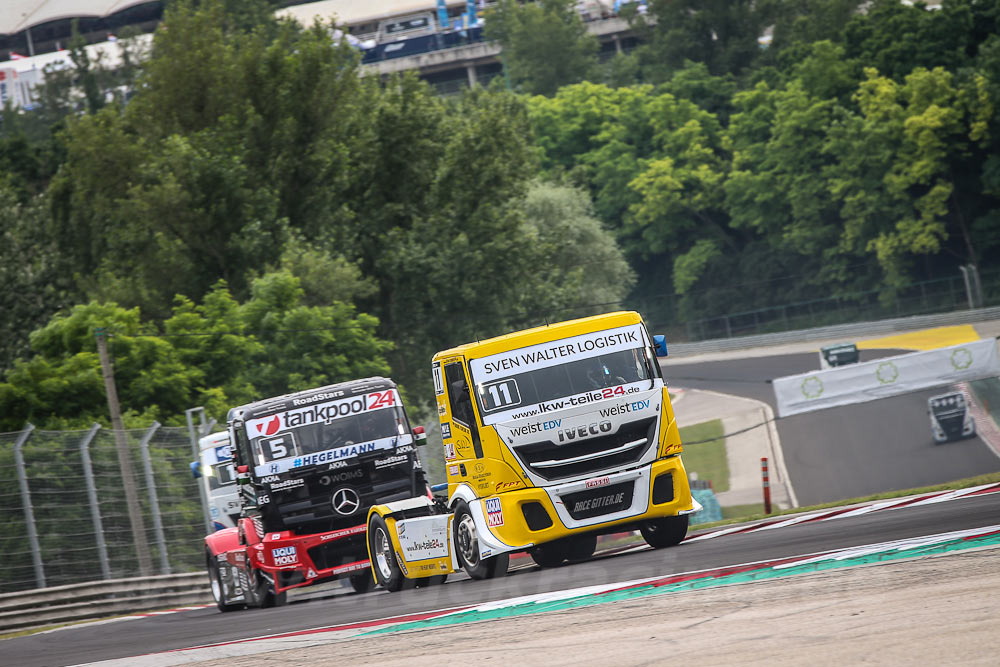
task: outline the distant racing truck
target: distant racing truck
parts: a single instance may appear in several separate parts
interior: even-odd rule
[[[637,312],[618,312],[544,326],[462,346],[435,354],[432,365],[449,487],[443,518],[426,499],[375,507],[369,519],[369,546],[379,581],[389,589],[399,577],[427,577],[447,573],[449,557],[476,580],[505,574],[510,552],[526,551],[544,568],[591,557],[599,534],[639,529],[648,543],[657,548],[678,544],[686,535],[689,515],[701,508],[692,497],[681,457],[681,440],[656,355],[667,353],[662,336],[651,337]]]
[[[368,591],[374,584],[367,555],[366,520],[370,506],[430,494],[414,445],[425,443],[424,428],[411,426],[392,380],[374,377],[279,396],[231,409],[228,418],[229,438],[233,442],[241,509],[237,526],[205,537],[206,563],[216,605],[223,611],[285,604],[287,590],[346,576],[358,592]]]
[[[928,408],[934,440],[938,443],[943,443],[958,439],[975,437],[976,433],[975,423],[970,411],[967,396],[962,392],[956,391],[929,397],[928,402]]]
[[[213,530],[219,530],[235,527],[240,515],[240,504],[228,432],[223,431],[203,437],[199,440],[199,461],[192,463],[192,471],[195,477],[200,479],[204,488]]]

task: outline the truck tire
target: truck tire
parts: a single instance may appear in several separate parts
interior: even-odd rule
[[[640,531],[646,542],[652,547],[658,549],[677,545],[685,538],[688,527],[688,514],[679,516],[667,517],[648,521],[641,526]]]
[[[591,558],[596,550],[597,542],[597,535],[592,533],[590,534],[577,535],[568,538],[567,553],[566,559],[570,563],[582,562]]]
[[[250,567],[248,571],[248,579],[249,585],[247,593],[248,606],[263,608],[279,607],[287,605],[287,591],[279,594],[274,593],[272,588],[267,579],[254,568]]]
[[[539,545],[529,550],[530,555],[536,564],[543,568],[550,568],[557,567],[563,564],[568,557],[566,546],[561,539]]]
[[[412,586],[412,581],[406,578],[398,564],[393,549],[389,530],[384,519],[376,514],[372,516],[368,526],[368,536],[371,559],[371,566],[378,584],[390,592],[395,592]]]
[[[224,600],[223,585],[221,579],[221,575],[217,561],[215,557],[206,550],[206,564],[213,598],[220,612],[229,612],[245,609],[245,604],[241,603],[227,604]]]
[[[509,554],[504,553],[497,556],[485,558],[480,558],[480,548],[474,520],[469,507],[466,501],[459,499],[454,506],[454,539],[459,563],[470,577],[477,580],[487,579],[505,576],[509,565]]]
[[[368,593],[375,585],[375,581],[371,572],[372,571],[365,571],[361,573],[350,575],[350,583],[353,589],[357,593]]]

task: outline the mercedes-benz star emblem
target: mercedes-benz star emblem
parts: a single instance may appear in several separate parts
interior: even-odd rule
[[[353,514],[360,508],[361,502],[358,494],[353,488],[343,487],[334,492],[331,501],[333,509],[340,514],[346,516]]]

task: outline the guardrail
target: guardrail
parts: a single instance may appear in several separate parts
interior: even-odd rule
[[[213,601],[206,573],[201,572],[192,573],[108,580],[0,594],[0,633],[31,629],[42,626],[180,606],[211,603]]]
[[[1000,319],[1000,307],[958,311],[869,322],[835,325],[808,329],[730,338],[715,339],[690,343],[667,344],[672,357],[755,348],[792,343],[834,339],[855,340],[862,338],[933,327],[975,323]]]

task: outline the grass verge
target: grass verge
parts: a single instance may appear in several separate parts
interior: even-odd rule
[[[717,493],[729,490],[729,472],[727,460],[723,427],[720,418],[680,429],[681,443],[693,442],[699,444],[685,445],[682,457],[687,473],[697,472],[698,479],[711,481],[713,491]]]

